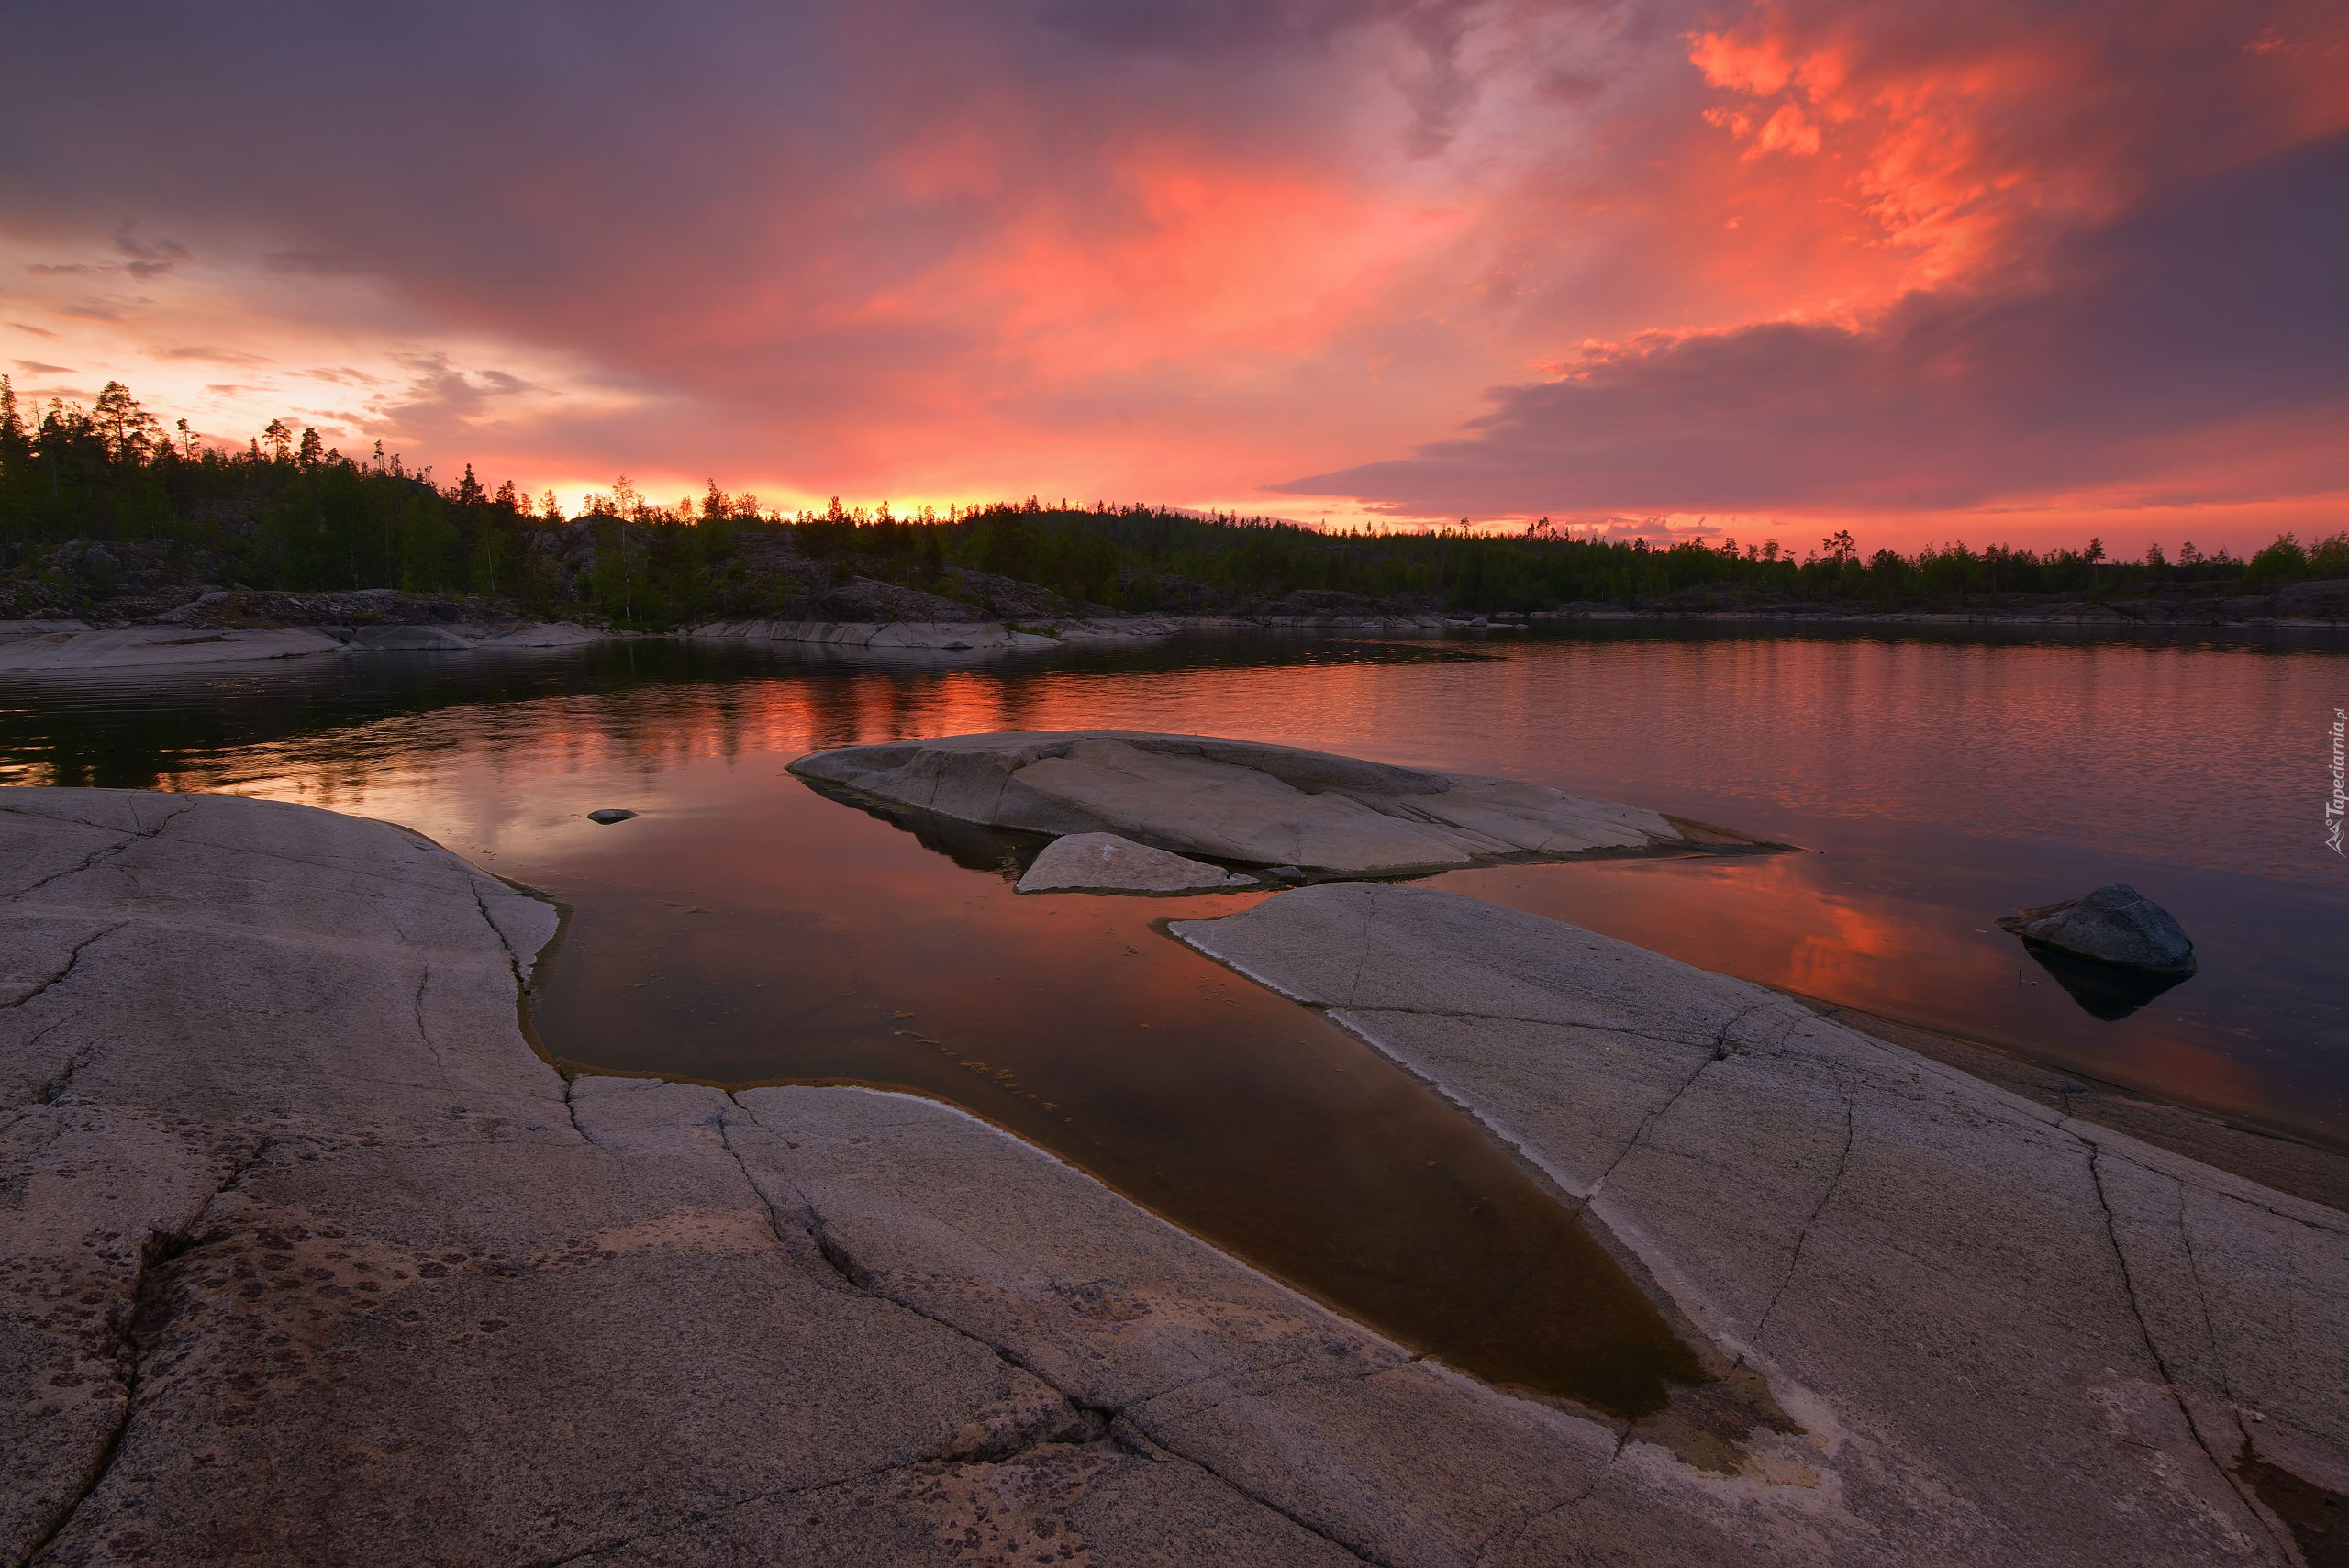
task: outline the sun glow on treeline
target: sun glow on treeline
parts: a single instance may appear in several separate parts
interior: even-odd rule
[[[1265,516],[1030,497],[948,506],[778,508],[711,484],[671,505],[651,501],[624,477],[567,515],[550,490],[533,498],[510,480],[489,488],[468,465],[451,484],[378,450],[361,461],[325,448],[315,432],[275,421],[239,452],[167,429],[117,383],[88,410],[54,401],[30,419],[0,377],[0,548],[9,580],[28,585],[56,574],[55,552],[83,541],[130,540],[219,582],[290,591],[378,587],[491,595],[540,613],[596,613],[647,627],[774,613],[809,591],[787,563],[813,563],[824,584],[866,578],[952,598],[968,598],[974,572],[1041,584],[1078,609],[1230,608],[1306,591],[1479,611],[1533,611],[1577,603],[1646,604],[1680,595],[1954,605],[1976,597],[2125,591],[2165,583],[2255,583],[2349,575],[2349,530],[2304,545],[2289,533],[2246,559],[2187,544],[2121,561],[2097,540],[2051,550],[1944,544],[1917,551],[1865,550],[1848,528],[1809,543],[1578,535],[1541,519],[1507,535],[1463,525],[1430,530],[1318,528]]]

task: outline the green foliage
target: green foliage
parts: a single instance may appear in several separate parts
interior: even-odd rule
[[[2040,552],[2006,547],[1930,546],[1911,558],[1886,549],[1865,555],[1844,529],[1799,559],[1777,543],[1607,541],[1562,538],[1542,524],[1522,536],[1500,537],[1463,528],[1408,534],[1318,531],[1270,518],[1176,514],[1163,507],[1044,508],[1032,496],[924,523],[839,507],[802,515],[787,526],[803,550],[841,575],[854,572],[930,586],[936,562],[1039,582],[1074,601],[1141,610],[1183,606],[1200,588],[1233,604],[1313,591],[1385,599],[1415,595],[1430,605],[1478,612],[1527,611],[1578,602],[1629,604],[1673,597],[1712,607],[1767,600],[1953,605],[1970,598],[2134,590],[2154,582],[2213,582],[2241,575],[2244,564],[2223,554],[2138,563],[2106,560],[2100,544]]]
[[[2254,583],[2303,577],[2308,574],[2309,560],[2293,533],[2288,532],[2278,536],[2273,543],[2253,555],[2246,566],[2246,576]]]
[[[308,590],[378,587],[490,595],[538,615],[576,613],[581,600],[618,622],[647,628],[773,611],[798,587],[745,566],[744,545],[782,534],[832,584],[861,574],[967,597],[954,567],[1041,584],[1074,604],[1141,610],[1208,608],[1304,594],[1345,595],[1479,612],[1530,611],[1578,602],[1673,601],[1708,608],[1765,600],[1940,605],[2036,595],[2132,592],[2165,583],[2264,584],[2310,576],[2349,577],[2349,529],[2304,548],[2288,533],[2245,562],[2182,544],[2173,563],[2155,550],[2143,562],[2107,560],[2102,543],[2043,552],[1953,544],[1865,555],[1848,529],[1798,555],[1778,544],[1564,539],[1546,521],[1513,538],[1460,528],[1412,534],[1317,531],[1271,518],[1189,515],[1145,506],[1044,507],[1037,497],[938,515],[841,506],[768,521],[755,496],[708,490],[667,507],[647,502],[624,477],[586,506],[593,563],[548,494],[536,507],[509,480],[490,493],[470,466],[445,492],[380,450],[363,463],[324,450],[316,432],[276,421],[243,453],[196,449],[183,422],[176,440],[120,384],[109,384],[90,411],[56,402],[29,410],[0,376],[0,565],[20,580],[40,577],[49,549],[70,540],[162,540],[176,572],[196,560],[227,585]],[[584,568],[573,576],[556,562],[564,554]]]

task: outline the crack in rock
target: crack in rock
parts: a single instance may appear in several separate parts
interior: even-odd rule
[[[75,1492],[23,1558],[28,1563],[40,1558],[67,1529],[82,1507],[105,1482],[117,1459],[132,1419],[139,1385],[139,1329],[161,1304],[161,1294],[155,1278],[161,1267],[193,1245],[194,1232],[218,1196],[234,1189],[273,1146],[273,1140],[263,1135],[251,1150],[178,1226],[169,1230],[150,1230],[139,1248],[139,1265],[129,1284],[131,1308],[109,1324],[108,1340],[124,1396],[117,1419]]]
[[[1724,1021],[1717,1031],[1712,1051],[1696,1065],[1683,1083],[1662,1103],[1644,1116],[1627,1141],[1598,1176],[1589,1184],[1589,1196],[1595,1199],[1614,1170],[1640,1146],[1650,1128],[1680,1100],[1694,1085],[1706,1068],[1729,1057],[1729,1034],[1742,1019],[1771,1004],[1765,1002],[1745,1008]]]
[[[1633,1431],[1627,1422],[1612,1451],[1588,1483],[1580,1491],[1529,1516],[1508,1533],[1506,1539],[1491,1539],[1478,1551],[1478,1568],[1493,1562],[1495,1552],[1507,1551],[1544,1521],[1577,1507],[1593,1496],[1609,1476],[1631,1440]]]
[[[50,874],[7,895],[11,901],[20,900],[51,883],[94,869],[100,862],[119,852],[138,840],[152,839],[161,834],[172,822],[195,809],[194,801],[168,813],[152,828],[123,833],[121,829],[76,818],[65,819],[95,830],[122,834],[115,842],[92,851],[80,864]],[[136,816],[136,804],[131,808]]]
[[[412,1003],[415,1022],[418,1037],[433,1059],[443,1087],[453,1095],[456,1089],[448,1073],[446,1063],[426,1021],[424,1005],[425,995],[429,982],[431,965],[427,962],[420,965]]]
[[[1086,1428],[1110,1433],[1110,1440],[1128,1446],[1110,1429],[1134,1425],[1128,1407],[1094,1406],[1082,1401],[1008,1346],[996,1343],[883,1288],[879,1275],[861,1263],[829,1230],[820,1210],[795,1182],[790,1188],[800,1203],[803,1221],[824,1263],[847,1285],[871,1299],[887,1303],[988,1351],[1005,1363],[1025,1373],[1059,1397]],[[1241,1497],[1264,1507],[1363,1562],[1378,1561],[1226,1475],[1206,1461],[1166,1443],[1163,1438],[1142,1433],[1148,1442],[1207,1474]],[[791,1255],[798,1255],[785,1237],[780,1209],[767,1198],[721,1122],[721,1140],[765,1210],[779,1244]],[[1030,1440],[1008,1454],[985,1456],[996,1463],[1063,1439],[1056,1434]],[[1174,1390],[1161,1390],[1144,1397],[1152,1400]]]
[[[1530,1025],[1543,1028],[1578,1030],[1687,1049],[1707,1043],[1698,1039],[1653,1033],[1627,1026],[1472,1011],[1405,1006],[1389,1007],[1345,1006],[1330,1007],[1309,1003],[1304,1005],[1324,1011],[1341,1011],[1370,1017],[1398,1017]],[[1712,1044],[1716,1052],[1712,1060],[1722,1060],[1718,1031]]]
[[[2101,1171],[2102,1147],[2093,1139],[2071,1129],[2087,1150],[2088,1173],[2103,1216],[2108,1241],[2120,1272],[2127,1303],[2139,1329],[2142,1341],[2188,1433],[2227,1490],[2239,1499],[2288,1562],[2294,1558],[2293,1548],[2286,1541],[2278,1540],[2264,1511],[2244,1499],[2244,1485],[2210,1446],[2185,1397],[2185,1392],[2172,1370],[2143,1312],[2132,1269],[2118,1233],[2118,1222],[2106,1190]]]
[[[1809,1233],[1835,1195],[1845,1173],[1855,1138],[1855,1114],[1857,1088],[1839,1083],[1844,1107],[1844,1132],[1837,1165],[1819,1200],[1799,1230],[1785,1273],[1758,1320],[1753,1335],[1758,1348],[1781,1296],[1796,1276]]]
[[[11,1010],[22,1007],[65,981],[74,971],[84,950],[128,925],[128,921],[117,921],[77,943],[71,951],[63,966],[13,1000],[0,1005],[0,1010]]]
[[[602,1150],[603,1146],[592,1134],[587,1133],[578,1119],[576,1104],[573,1095],[575,1078],[567,1076],[562,1079],[563,1087],[562,1099],[570,1124],[576,1134],[590,1146]]]

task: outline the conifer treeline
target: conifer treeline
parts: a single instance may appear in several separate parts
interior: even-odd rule
[[[1196,600],[1201,587],[1234,604],[1303,589],[1420,600],[1472,611],[1533,610],[1577,601],[1632,602],[1702,588],[1811,600],[1955,603],[1969,595],[2130,591],[2153,582],[2203,581],[2241,588],[2304,576],[2349,577],[2349,531],[2304,548],[2288,533],[2247,561],[2183,546],[2176,559],[2110,560],[2100,544],[2046,551],[1954,545],[1863,554],[1847,531],[1797,550],[1774,541],[1649,543],[1563,537],[1545,521],[1515,537],[1459,528],[1423,533],[1324,532],[1270,518],[1181,513],[1138,505],[1047,506],[1037,498],[904,515],[832,506],[786,516],[716,486],[668,506],[649,502],[624,479],[566,520],[550,492],[534,503],[509,481],[490,491],[468,467],[445,487],[380,450],[360,461],[325,448],[317,432],[273,421],[243,452],[223,451],[162,424],[112,382],[89,410],[55,401],[33,417],[0,376],[0,555],[11,577],[35,576],[54,547],[71,540],[148,541],[249,587],[299,590],[387,586],[422,592],[470,591],[514,600],[537,612],[584,606],[645,627],[772,608],[799,585],[751,571],[742,547],[762,538],[787,537],[835,583],[859,573],[955,595],[957,566],[1041,584],[1074,602],[1141,610]],[[563,559],[593,563],[566,573]]]

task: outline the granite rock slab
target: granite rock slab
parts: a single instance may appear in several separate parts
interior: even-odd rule
[[[1028,894],[1061,891],[1159,894],[1256,887],[1260,880],[1106,833],[1068,834],[1049,843],[1017,884],[1016,891]]]
[[[300,657],[340,652],[344,643],[315,628],[210,631],[181,626],[149,626],[110,630],[59,631],[0,644],[0,673],[104,672],[108,670],[189,666]]]
[[[517,1007],[557,913],[403,828],[275,802],[106,791],[0,790],[0,1562],[908,1562],[1558,1563],[2288,1562],[2289,1548],[2226,1468],[2255,1430],[2261,1457],[2315,1474],[2339,1452],[2341,1218],[2006,1096],[1724,978],[1449,895],[1329,884],[1186,931],[1419,1067],[1609,1225],[1724,1359],[1743,1357],[1799,1429],[1745,1431],[1698,1456],[1668,1430],[1508,1396],[1403,1351],[971,1115],[897,1093],[562,1078],[529,1049]]]
[[[824,644],[858,648],[959,651],[1008,649],[1017,636],[998,622],[891,621],[887,622],[770,619],[711,623],[693,628],[691,635],[698,639],[759,642]]]
[[[801,757],[790,766],[801,777],[886,802],[980,825],[1054,834],[1109,832],[1157,849],[1246,864],[1351,874],[1427,871],[1502,857],[1571,855],[1687,846],[1681,832],[1658,813],[1515,781],[1404,768],[1298,749],[1213,738],[1120,731],[992,733],[837,749]]]
[[[1179,939],[1339,1022],[1472,1113],[1635,1252],[1727,1359],[1758,1371],[1820,1446],[1799,1462],[1820,1509],[1909,1540],[1916,1561],[2218,1562],[2288,1560],[2285,1529],[2254,1496],[2241,1467],[2255,1456],[2331,1487],[2349,1471],[2349,1351],[2335,1328],[2349,1317],[2349,1218],[2043,1106],[1828,1020],[1776,994],[1569,926],[1434,890],[1331,883],[1286,893],[1231,917],[1174,924]],[[1564,1512],[1529,1526],[1519,1545],[1534,1561],[1572,1556],[1578,1526]],[[1625,1505],[1650,1479],[1641,1465],[1617,1464],[1572,1513]]]
[[[1408,1358],[989,1127],[931,1103],[860,1090],[774,1092],[750,1107],[714,1089],[628,1078],[563,1080],[529,1048],[517,1005],[557,912],[400,828],[273,802],[109,791],[0,791],[0,1562],[962,1562],[1013,1550],[1067,1562],[1338,1563],[1354,1553],[1049,1380],[1084,1362],[1075,1389],[1146,1392],[1316,1356],[1353,1374]],[[956,1325],[957,1302],[993,1303],[1002,1340]],[[1150,1332],[1104,1300],[1163,1303]],[[869,1157],[895,1126],[905,1168]]]
[[[529,649],[575,647],[601,639],[603,634],[568,623],[503,629],[470,625],[389,624],[357,628],[303,626],[255,628],[207,628],[181,622],[97,631],[75,623],[15,637],[0,635],[0,673],[98,673],[115,670],[152,671],[351,652],[464,652],[483,648]]]

